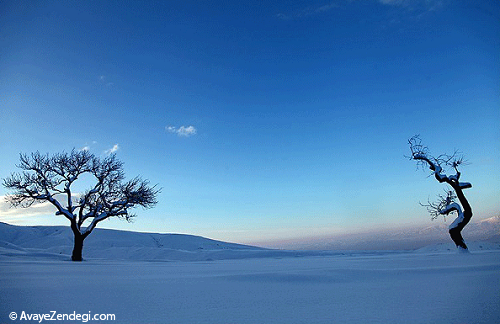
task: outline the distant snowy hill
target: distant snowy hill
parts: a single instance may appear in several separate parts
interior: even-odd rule
[[[269,246],[275,248],[281,248],[285,246],[290,249],[319,250],[412,250],[417,249],[431,245],[436,245],[447,244],[451,242],[448,232],[449,222],[445,223],[436,221],[434,225],[423,227],[407,227],[400,229],[389,229],[367,233],[362,233],[339,235],[331,237],[312,238],[308,240],[303,240],[299,242],[283,242]],[[468,244],[475,241],[483,241],[493,243],[500,243],[500,216],[497,216],[481,220],[473,221],[466,226],[462,232],[463,237]]]
[[[147,233],[102,229],[97,229],[85,240],[83,254],[85,259],[164,261],[208,261],[212,260],[281,257],[343,254],[345,250],[356,251],[407,250],[438,251],[454,250],[454,246],[448,236],[446,224],[442,223],[423,228],[408,228],[400,230],[345,235],[332,238],[318,238],[307,241],[282,243],[284,246],[274,246],[288,250],[275,250],[218,241],[192,235]],[[68,226],[15,226],[0,222],[0,259],[52,259],[69,260],[73,246],[73,234]],[[500,249],[500,217],[497,216],[471,223],[464,229],[463,234],[471,250]]]
[[[232,258],[235,251],[245,251],[243,254],[256,253],[265,249],[242,245],[222,242],[191,235],[143,233],[103,229],[96,229],[84,242],[84,258],[91,259],[95,258],[112,259],[157,260],[206,260],[212,258]],[[15,226],[0,222],[0,257],[19,257],[23,255],[41,258],[47,257],[52,258],[58,256],[63,259],[68,258],[72,251],[73,243],[73,235],[69,227],[61,226]]]
[[[163,261],[205,261],[227,259],[236,259],[270,257],[294,256],[305,255],[302,252],[269,250],[262,248],[213,240],[197,236],[180,234],[141,233],[137,232],[102,229],[95,229],[93,233],[85,240],[83,254],[85,259],[130,260]],[[54,259],[69,260],[73,246],[73,235],[69,227],[61,226],[16,226],[0,222],[0,260],[8,258],[13,259],[25,258],[32,259]]]

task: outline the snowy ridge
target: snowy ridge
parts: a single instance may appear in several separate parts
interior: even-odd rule
[[[309,252],[274,250],[232,243],[223,242],[192,235],[176,234],[143,233],[104,229],[97,229],[84,241],[84,259],[130,260],[143,261],[205,261],[229,259],[238,259],[293,256],[314,255],[323,255],[323,252]],[[69,260],[73,246],[73,235],[69,227],[61,226],[18,226],[0,223],[0,259],[34,259]]]
[[[397,250],[416,250],[416,252],[431,252],[454,253],[456,249],[446,234],[445,223],[436,226],[414,230],[420,238],[426,240],[428,244],[415,245],[411,235],[406,231],[356,235],[339,238],[335,242],[330,241],[302,243],[301,250],[276,250],[232,243],[223,242],[192,235],[147,233],[102,229],[96,229],[84,242],[84,258],[88,260],[95,259],[149,261],[199,261],[233,259],[294,257],[299,256],[354,255],[375,253],[392,253]],[[15,226],[0,222],[0,259],[22,259],[69,260],[73,246],[73,235],[69,227],[61,226]],[[500,217],[493,217],[470,225],[469,237],[479,237],[483,239],[478,242],[471,240],[467,242],[471,251],[490,250],[500,250]],[[431,239],[439,234],[441,240]],[[487,233],[489,240],[484,238]]]

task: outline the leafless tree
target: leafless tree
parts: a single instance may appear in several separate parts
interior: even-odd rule
[[[38,152],[20,155],[20,164],[16,166],[21,169],[21,173],[12,173],[10,177],[3,179],[3,185],[14,192],[6,196],[12,207],[29,207],[37,203],[48,202],[56,208],[56,215],[61,215],[68,219],[74,236],[74,248],[72,254],[72,261],[82,261],[82,252],[84,240],[94,229],[98,223],[111,217],[116,217],[124,219],[130,222],[135,215],[129,213],[129,209],[138,206],[149,208],[153,207],[157,202],[156,197],[160,190],[154,186],[150,186],[148,181],[137,177],[124,183],[123,163],[116,159],[114,154],[101,159],[86,150],[80,151],[73,150],[69,153],[58,153],[51,156],[49,154],[43,155]],[[90,175],[94,187],[84,192],[73,192],[75,182],[79,179]]]
[[[423,167],[429,167],[437,181],[441,183],[447,183],[453,190],[447,191],[446,196],[441,195],[436,202],[429,202],[426,206],[432,217],[434,219],[441,215],[448,215],[451,213],[456,213],[457,217],[453,223],[449,226],[449,232],[452,239],[459,249],[467,250],[467,246],[465,243],[461,234],[462,229],[468,224],[472,217],[472,209],[462,190],[473,187],[469,182],[459,182],[461,174],[457,168],[465,162],[463,156],[456,151],[451,155],[444,154],[437,157],[431,155],[428,148],[422,144],[420,137],[417,135],[408,140],[411,152],[410,159],[417,161],[417,165]],[[447,175],[444,172],[448,169],[452,169],[455,174]]]

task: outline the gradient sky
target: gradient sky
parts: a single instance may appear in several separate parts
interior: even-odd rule
[[[241,243],[331,235],[364,230],[431,223],[429,214],[418,202],[425,202],[446,189],[408,159],[408,138],[418,133],[434,154],[464,151],[470,164],[462,168],[462,179],[474,185],[466,192],[478,219],[500,214],[500,6],[497,0],[475,1],[392,0],[246,1],[13,1],[0,1],[0,178],[15,172],[20,152],[55,152],[86,148],[100,157],[113,152],[124,162],[127,177],[140,175],[163,188],[156,208],[146,211],[136,210],[138,216],[132,225],[118,219],[100,223],[100,227],[142,231],[187,233]],[[0,207],[0,221],[16,224],[68,224],[66,220],[41,207],[31,210],[11,210],[3,201]],[[0,196],[8,194],[2,186]]]

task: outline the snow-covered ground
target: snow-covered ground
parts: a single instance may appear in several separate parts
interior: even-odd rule
[[[40,237],[28,244],[27,237],[37,238],[36,231],[44,229],[25,228],[33,231],[26,237],[5,225],[0,237],[2,245],[0,252],[0,323],[25,323],[19,317],[24,314],[50,314],[52,310],[60,314],[115,314],[117,323],[475,323],[500,323],[500,251],[498,243],[470,243],[470,254],[459,254],[450,244],[436,245],[414,251],[348,252],[276,251],[229,244],[188,236],[165,236],[155,240],[144,234],[144,242],[129,242],[130,246],[114,236],[115,243],[105,243],[107,235],[96,236],[111,258],[105,261],[103,254],[90,257],[93,247],[83,251],[88,260],[80,263],[68,261],[68,255],[55,250]],[[177,250],[179,254],[168,254],[184,261],[169,261],[165,255],[152,253],[153,248]],[[122,251],[134,249],[133,245],[149,254],[146,261]],[[168,238],[179,244],[175,249],[167,247]],[[8,319],[12,311],[18,315],[16,320]],[[146,247],[150,239],[152,247]],[[105,244],[119,244],[113,247]]]

